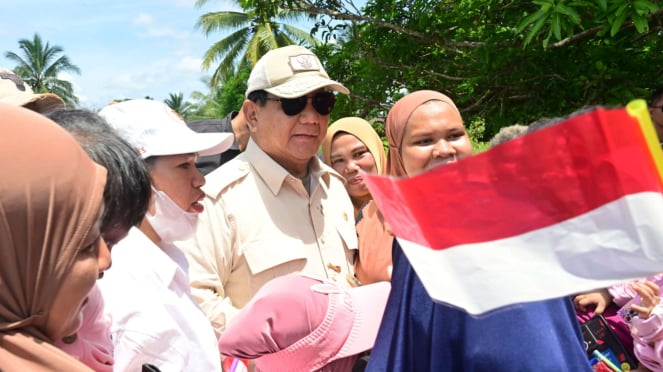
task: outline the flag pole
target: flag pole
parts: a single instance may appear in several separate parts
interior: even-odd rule
[[[649,148],[649,152],[653,158],[660,179],[663,183],[663,151],[659,140],[650,116],[648,110],[645,100],[641,99],[637,99],[629,102],[626,107],[627,113],[638,121],[642,133]]]

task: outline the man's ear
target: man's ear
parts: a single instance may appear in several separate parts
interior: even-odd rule
[[[247,99],[244,102],[242,106],[242,112],[247,125],[250,131],[253,132],[257,129],[257,103]]]

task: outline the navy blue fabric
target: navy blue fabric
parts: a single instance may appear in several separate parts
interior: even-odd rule
[[[511,371],[591,371],[572,303],[569,297],[510,306],[476,317],[458,309],[432,301],[394,238],[393,257],[392,289],[375,346],[371,352],[367,371]]]

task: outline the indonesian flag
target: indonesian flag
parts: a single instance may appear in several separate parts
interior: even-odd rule
[[[512,304],[561,297],[663,272],[663,154],[643,100],[637,100],[620,109],[599,109],[505,143],[488,151],[407,179],[373,176],[366,177],[374,199],[393,231],[411,264],[432,298],[477,314]]]

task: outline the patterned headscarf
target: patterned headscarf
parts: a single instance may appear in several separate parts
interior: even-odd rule
[[[402,159],[401,148],[406,126],[413,112],[420,106],[427,102],[434,100],[442,101],[448,104],[457,112],[459,112],[453,101],[445,95],[436,91],[426,90],[421,90],[408,94],[397,101],[389,111],[386,122],[386,135],[389,142],[389,153],[387,159],[387,167],[386,171],[388,175],[399,177],[403,177],[407,176]]]
[[[100,216],[102,197],[107,171],[90,160],[74,139],[63,129],[41,115],[22,108],[0,104],[0,207],[0,369],[40,371],[45,370],[87,370],[84,366],[52,345],[45,333],[45,323],[47,315],[63,282],[75,261],[85,239]]]

